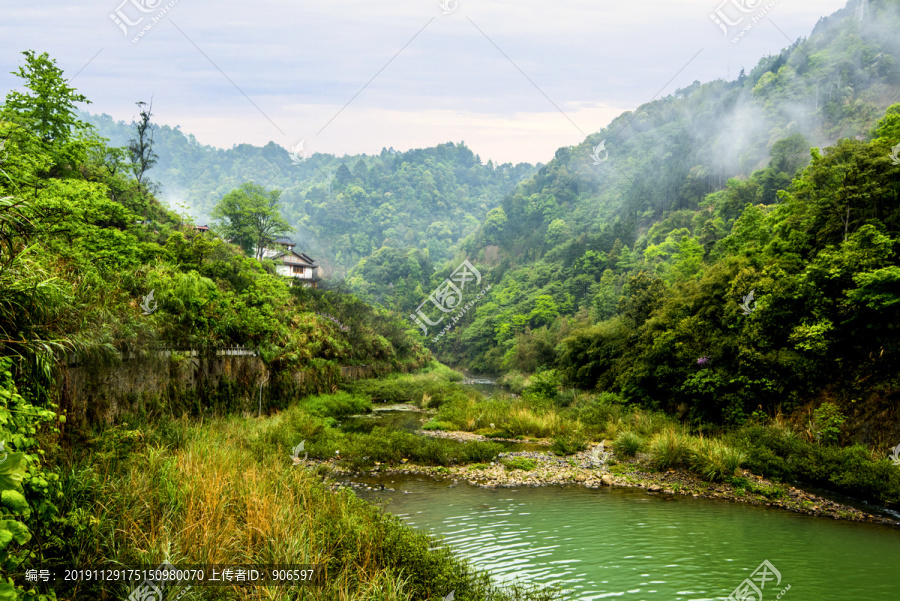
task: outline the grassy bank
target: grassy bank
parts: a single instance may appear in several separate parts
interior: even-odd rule
[[[429,429],[468,431],[499,438],[552,438],[554,451],[563,455],[583,450],[589,442],[613,441],[613,449],[622,459],[639,456],[648,470],[682,469],[690,471],[710,482],[728,481],[740,486],[742,482],[737,468],[745,468],[760,476],[786,482],[801,481],[892,508],[900,506],[900,472],[884,452],[857,445],[842,447],[828,440],[811,441],[781,420],[758,415],[742,426],[728,428],[692,427],[671,416],[625,403],[615,394],[560,390],[552,374],[544,373],[525,380],[519,374],[504,380],[515,385],[522,396],[502,395],[487,398],[446,378],[434,382],[435,376],[406,376],[366,382],[366,392],[372,399],[391,392],[391,399],[436,408],[436,415],[422,427]],[[405,394],[392,394],[398,390],[406,390]]]
[[[434,542],[346,491],[331,493],[321,484],[328,467],[292,467],[291,448],[306,437],[313,452],[332,448],[317,435],[331,429],[300,406],[270,418],[228,417],[199,423],[187,420],[113,428],[96,436],[64,467],[57,492],[62,493],[60,507],[70,523],[54,543],[51,555],[60,559],[59,564],[92,566],[111,559],[126,564],[158,564],[167,559],[175,565],[208,564],[324,564],[327,568],[326,586],[256,590],[256,599],[367,599],[387,601],[440,598],[455,589],[457,599],[549,599],[552,595],[516,589],[500,589],[445,550],[429,550]],[[60,599],[124,599],[125,591],[109,585],[84,585],[56,591]],[[181,599],[250,599],[246,591],[196,586]],[[329,405],[320,397],[309,400],[309,404],[321,408]]]
[[[567,456],[605,439],[620,462],[636,457],[646,471],[688,470],[710,482],[726,482],[755,494],[753,483],[742,479],[738,467],[781,481],[800,479],[889,505],[898,503],[900,478],[891,463],[862,448],[844,448],[807,442],[784,425],[755,422],[725,432],[694,431],[670,417],[626,405],[612,394],[557,393],[551,388],[525,388],[521,397],[500,394],[490,399],[460,384],[456,374],[436,365],[420,372],[354,383],[339,392],[305,398],[271,417],[231,416],[202,421],[187,419],[153,423],[129,422],[86,438],[70,449],[54,452],[60,477],[53,489],[64,517],[58,536],[41,542],[43,554],[60,565],[96,565],[111,560],[127,564],[157,565],[167,560],[175,564],[323,564],[328,571],[325,587],[257,590],[255,599],[438,599],[455,589],[457,599],[550,599],[553,591],[498,589],[485,577],[444,551],[431,551],[434,542],[344,490],[334,493],[324,483],[333,466],[362,470],[378,464],[397,467],[407,462],[431,466],[489,465],[503,449],[498,443],[437,439],[373,425],[345,432],[338,424],[349,416],[369,412],[381,401],[410,403],[434,411],[425,427],[480,432],[497,437],[552,438],[555,453]],[[126,592],[111,585],[83,585],[57,591],[60,599],[123,599]],[[182,599],[242,599],[250,596],[238,590],[199,587],[188,591]],[[292,466],[291,451],[301,440],[315,465]],[[532,470],[530,459],[508,459],[501,462],[505,471]],[[776,485],[766,496],[783,494]]]

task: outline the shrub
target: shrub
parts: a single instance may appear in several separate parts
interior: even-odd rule
[[[708,439],[699,439],[694,445],[690,461],[692,470],[703,478],[713,482],[718,482],[733,477],[735,472],[747,459],[747,455],[720,441]]]
[[[570,455],[585,450],[587,447],[587,441],[583,438],[579,436],[558,436],[552,441],[551,450],[558,455]]]
[[[455,443],[459,446],[459,451],[458,455],[460,463],[487,462],[493,461],[499,453],[503,451],[504,447],[498,443],[490,442],[477,441],[466,444]]]
[[[431,420],[423,425],[421,429],[426,430],[452,431],[456,429],[453,423],[443,421]]]
[[[732,441],[748,453],[747,467],[756,474],[785,481],[792,480],[802,480],[812,484],[833,489],[860,499],[891,507],[900,506],[900,471],[887,459],[875,460],[868,449],[858,446],[843,448],[832,446],[820,446],[807,442],[786,428],[758,426],[747,426],[731,437]]]
[[[629,431],[624,431],[619,434],[612,445],[613,449],[617,456],[624,457],[634,457],[637,453],[641,451],[644,445],[644,441],[640,436],[633,432]]]
[[[522,457],[515,457],[507,459],[502,462],[505,468],[510,471],[517,470],[531,471],[537,468],[537,462],[533,459]]]
[[[617,420],[623,416],[623,404],[621,400],[617,395],[610,393],[603,393],[599,399],[593,399],[586,403],[577,406],[573,408],[573,414],[580,421],[589,426],[596,426],[600,428],[605,428],[609,422]]]
[[[524,392],[525,395],[552,400],[556,399],[558,395],[558,390],[560,383],[560,377],[555,370],[548,370],[534,374],[530,378],[530,382]]]
[[[839,408],[834,404],[830,402],[826,402],[814,411],[814,420],[817,437],[825,444],[833,444],[837,443],[841,430],[841,425],[845,422],[845,418]]]
[[[522,394],[525,388],[527,380],[526,376],[517,371],[512,371],[505,374],[496,381],[497,385],[504,386],[510,389],[514,394]]]
[[[688,436],[673,429],[667,429],[657,434],[652,441],[650,446],[651,464],[658,469],[666,469],[685,466],[691,457],[690,440]]]

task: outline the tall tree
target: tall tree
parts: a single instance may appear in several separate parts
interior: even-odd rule
[[[258,260],[262,258],[265,247],[277,237],[294,231],[281,213],[280,190],[266,191],[264,187],[248,181],[238,188],[224,195],[210,215],[218,221],[221,234],[243,248],[248,255],[254,255]]]
[[[63,72],[45,52],[37,57],[32,49],[21,53],[26,56],[26,64],[11,72],[25,81],[24,85],[32,94],[13,91],[8,93],[3,111],[16,114],[26,120],[31,128],[46,142],[55,141],[64,141],[69,137],[72,127],[83,127],[87,125],[75,118],[75,102],[90,103],[85,96],[76,93],[75,88],[71,87],[63,76]]]
[[[128,156],[131,163],[131,169],[139,185],[143,185],[143,175],[156,164],[158,157],[153,151],[153,133],[154,129],[150,122],[152,114],[152,98],[149,104],[142,101],[136,103],[140,110],[140,120],[135,123],[135,129],[136,137],[130,140],[128,148]]]

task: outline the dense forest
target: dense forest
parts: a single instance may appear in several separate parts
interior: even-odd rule
[[[687,227],[692,241],[704,247],[704,262],[709,263],[709,251],[729,234],[746,203],[774,206],[797,172],[810,162],[810,148],[830,146],[842,139],[864,139],[897,95],[900,79],[896,2],[872,2],[862,19],[854,4],[820,21],[808,39],[801,39],[732,81],[699,82],[624,114],[576,147],[561,148],[546,166],[482,164],[481,159],[461,143],[403,152],[385,149],[377,156],[313,155],[297,164],[287,150],[271,143],[262,148],[242,144],[226,151],[202,145],[177,127],[157,126],[154,141],[159,160],[152,174],[170,205],[188,207],[204,224],[221,196],[248,181],[281,191],[284,218],[296,229],[290,236],[319,261],[332,284],[346,276],[349,288],[362,299],[409,315],[465,256],[481,261],[496,285],[502,277],[530,278],[549,269],[543,284],[515,288],[516,306],[493,312],[493,336],[478,335],[480,352],[469,346],[448,356],[488,371],[530,367],[503,362],[516,333],[548,324],[529,318],[541,297],[550,297],[558,315],[573,316],[583,307],[598,306],[594,319],[610,317],[630,275],[644,268],[645,254],[652,246],[654,273],[666,269],[668,253],[658,248],[674,230]],[[132,126],[80,112],[114,146],[126,146]],[[488,358],[484,344],[490,339],[499,345]],[[591,156],[603,144],[602,163]],[[503,286],[492,290],[501,299]]]
[[[534,165],[482,163],[481,158],[460,142],[401,152],[384,148],[379,155],[335,156],[321,153],[292,155],[285,149],[271,142],[262,149],[245,143],[226,150],[200,145],[192,135],[185,136],[178,127],[161,126],[154,129],[154,151],[159,158],[153,173],[160,197],[179,210],[190,212],[198,223],[206,223],[221,196],[248,181],[282,191],[283,215],[296,231],[291,235],[306,252],[322,261],[324,275],[342,277],[363,258],[384,247],[405,250],[416,250],[429,276],[432,263],[441,263],[453,256],[461,240],[475,231],[486,216],[519,181],[535,172]],[[114,146],[126,147],[132,135],[132,126],[107,116],[79,115]],[[367,300],[381,300],[367,295]]]
[[[892,33],[900,21],[897,3],[873,2],[862,22],[850,7],[822,20],[808,40],[800,40],[734,81],[699,84],[625,114],[577,147],[559,149],[554,159],[505,198],[461,248],[494,287],[436,346],[442,357],[488,372],[549,370],[548,377],[584,388],[617,391],[633,402],[661,408],[690,420],[741,423],[755,412],[788,414],[812,400],[833,399],[856,418],[848,424],[848,438],[884,444],[900,434],[882,422],[896,389],[898,267],[898,167],[891,151],[900,140],[900,105],[887,106],[900,95],[900,40]],[[596,165],[589,155],[604,138],[609,160]],[[435,288],[457,265],[451,262],[428,283]]]

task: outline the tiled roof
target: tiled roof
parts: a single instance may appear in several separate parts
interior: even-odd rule
[[[285,260],[284,258],[289,256],[298,258],[310,267],[315,268],[318,266],[313,259],[304,253],[298,253],[292,250],[285,252],[281,252],[271,257],[274,260]],[[298,261],[285,261],[294,264]]]

